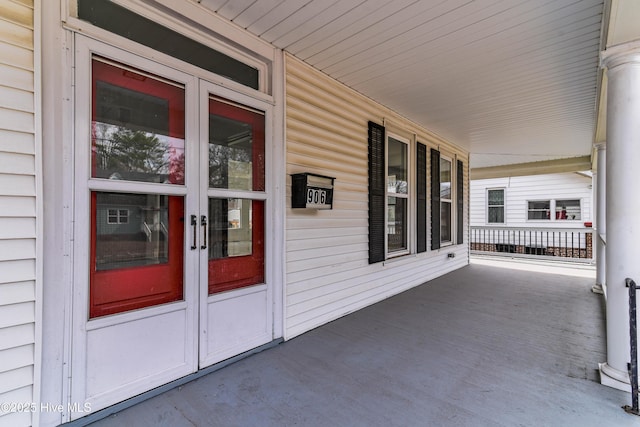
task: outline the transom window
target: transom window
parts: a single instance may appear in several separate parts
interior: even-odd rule
[[[109,0],[77,0],[77,14],[79,19],[89,22],[94,25],[181,60],[230,79],[253,89],[260,89],[260,71],[255,67],[244,63],[228,55],[178,33],[152,20],[139,15]]]

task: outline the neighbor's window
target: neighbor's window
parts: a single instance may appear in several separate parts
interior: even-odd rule
[[[555,218],[558,220],[581,220],[581,211],[580,200],[576,199],[571,200],[556,200],[555,207]]]
[[[408,144],[390,136],[387,143],[387,253],[393,253],[405,251],[408,249],[407,239],[408,217]]]
[[[452,239],[452,164],[451,160],[441,156],[440,159],[440,231],[440,239],[441,243],[450,243]]]
[[[504,189],[487,189],[487,204],[488,208],[487,215],[487,222],[491,224],[493,223],[502,224],[505,222],[504,213],[505,204],[504,203]]]
[[[108,209],[107,224],[127,224],[129,217],[129,209]]]
[[[550,220],[550,200],[544,200],[542,201],[528,201],[528,211],[527,220]]]

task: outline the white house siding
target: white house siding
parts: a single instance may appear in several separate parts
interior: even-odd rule
[[[453,155],[465,163],[465,201],[468,201],[468,157],[466,153],[390,110],[361,95],[290,56],[286,56],[286,147],[287,175],[303,172],[309,172],[336,177],[333,210],[291,209],[289,177],[287,192],[286,245],[285,338],[290,338],[330,321],[468,264],[468,237],[466,231],[463,245],[456,245],[368,265],[368,121],[383,123],[416,135],[419,142]],[[465,205],[465,231],[469,211]],[[455,258],[447,258],[447,253],[455,253]]]
[[[472,226],[487,226],[487,209],[486,190],[503,188],[505,192],[505,224],[492,224],[497,226],[502,225],[512,227],[551,227],[555,228],[578,227],[583,227],[583,223],[592,220],[592,178],[579,173],[552,174],[475,180],[471,180],[470,205],[470,218]],[[527,220],[527,201],[542,200],[554,200],[570,199],[581,199],[581,219],[576,221],[566,220],[559,221],[539,220]]]
[[[0,4],[0,86],[0,402],[35,402],[34,389],[35,338],[36,254],[36,169],[36,140],[34,42],[34,0],[3,0]],[[32,424],[31,415],[28,411],[4,413],[0,411],[0,426],[19,426]]]

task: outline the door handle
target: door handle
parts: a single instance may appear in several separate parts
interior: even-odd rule
[[[197,216],[195,215],[191,215],[190,218],[190,223],[193,228],[193,238],[191,248],[191,250],[196,250],[197,248],[196,240],[197,238]]]
[[[203,245],[201,245],[201,249],[207,249],[207,217],[204,215],[202,215],[201,218],[201,225],[203,226],[204,232],[203,241]]]

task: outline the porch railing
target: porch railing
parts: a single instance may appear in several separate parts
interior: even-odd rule
[[[630,362],[628,365],[628,371],[630,380],[632,399],[632,406],[627,405],[623,407],[626,412],[636,415],[640,415],[639,400],[638,367],[638,353],[637,330],[637,310],[636,295],[638,288],[634,280],[627,278],[625,280],[626,287],[629,288],[629,320],[630,342]]]
[[[592,228],[583,227],[579,228],[549,228],[513,227],[472,226],[470,230],[470,248],[472,253],[484,254],[488,253],[515,257],[519,256],[526,257],[542,257],[554,259],[572,260],[586,262],[593,261],[593,232]]]

